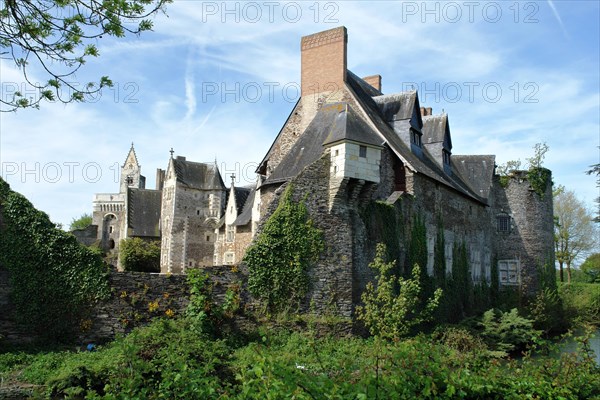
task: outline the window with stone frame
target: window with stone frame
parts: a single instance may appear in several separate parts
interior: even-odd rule
[[[519,285],[520,281],[520,262],[517,258],[512,260],[499,260],[498,264],[499,284],[505,286],[514,286]]]
[[[226,265],[230,265],[234,264],[235,260],[235,253],[233,252],[227,252],[225,253],[224,254],[224,264]]]
[[[233,225],[227,225],[226,228],[226,241],[229,242],[233,242],[235,237],[235,226]]]
[[[497,231],[499,232],[506,233],[510,233],[511,229],[511,216],[505,213],[501,213],[503,214],[498,214],[496,218],[497,226]]]
[[[360,145],[359,148],[359,157],[364,158],[368,157],[367,156],[367,147],[362,145]]]

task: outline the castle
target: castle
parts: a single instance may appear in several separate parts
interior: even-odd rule
[[[316,227],[322,230],[327,246],[310,272],[312,284],[308,298],[318,308],[333,303],[341,315],[350,316],[372,274],[367,266],[374,256],[376,243],[383,239],[394,244],[400,265],[406,264],[411,227],[417,218],[423,221],[426,230],[427,270],[433,275],[436,242],[442,234],[445,269],[451,274],[455,244],[466,246],[472,281],[492,281],[492,271],[497,271],[500,286],[519,286],[529,292],[538,290],[539,266],[554,265],[552,187],[548,184],[541,193],[533,188],[524,171],[516,171],[503,182],[495,172],[495,155],[458,155],[453,150],[449,118],[446,113],[433,115],[431,108],[421,107],[417,91],[383,95],[381,75],[359,77],[347,69],[347,31],[343,26],[301,38],[301,96],[257,168],[257,183],[250,188],[226,187],[215,164],[193,162],[171,155],[166,171],[158,170],[156,190],[147,190],[133,145],[122,168],[120,190],[118,194],[97,194],[94,199],[93,223],[103,247],[116,252],[119,240],[130,237],[161,240],[161,273],[184,273],[188,269],[240,263],[248,246],[277,206],[284,188],[292,184],[292,200],[305,202]],[[370,217],[363,212],[374,200],[393,206],[397,223],[397,236],[391,238],[369,227]]]

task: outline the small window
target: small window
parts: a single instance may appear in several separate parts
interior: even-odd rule
[[[109,242],[109,249],[114,249],[115,247],[115,241],[112,239],[110,239]]]
[[[339,156],[339,151],[337,148],[335,151],[335,156]]]
[[[129,176],[128,177],[127,175],[126,180],[127,185],[132,185],[133,183],[133,177]]]
[[[231,225],[227,225],[226,232],[226,241],[228,242],[232,242],[234,241],[235,231],[235,226]]]
[[[507,214],[501,214],[497,216],[497,230],[498,232],[509,233],[511,230],[511,217]]]
[[[235,261],[235,253],[233,252],[226,252],[224,255],[224,264],[227,265],[232,265]]]
[[[207,235],[206,237],[206,241],[209,242],[210,240],[210,235]]]
[[[113,233],[113,226],[110,226],[109,229],[109,233]]]
[[[444,150],[443,153],[443,161],[445,165],[450,165],[450,153],[448,151]]]
[[[337,173],[338,169],[338,167],[336,166],[334,166],[334,173]]]
[[[411,134],[411,143],[419,147],[422,147],[421,134],[417,131],[412,129],[410,130]]]
[[[362,146],[359,146],[359,157],[364,158],[366,158],[367,154],[367,148],[368,147],[360,145]]]
[[[499,284],[507,286],[515,286],[519,284],[520,266],[519,260],[498,260],[498,264]]]
[[[198,209],[196,210],[198,217],[200,214],[200,209]]]

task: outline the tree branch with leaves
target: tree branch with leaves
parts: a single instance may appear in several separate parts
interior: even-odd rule
[[[81,86],[71,80],[90,57],[99,57],[99,52],[95,42],[105,36],[123,37],[127,34],[138,34],[152,29],[153,23],[149,18],[164,9],[171,0],[10,0],[0,1],[0,58],[11,61],[23,74],[25,87],[37,92],[37,97],[29,97],[20,90],[15,90],[12,94],[4,93],[0,99],[0,112],[15,111],[20,108],[38,108],[43,101],[58,101],[65,103],[85,101],[85,95],[93,95],[103,88],[112,86],[112,81],[106,76],[100,77],[97,82],[88,82]],[[44,82],[36,82],[30,73],[31,67],[40,69],[45,78]]]

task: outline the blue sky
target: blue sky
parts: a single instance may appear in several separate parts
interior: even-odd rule
[[[382,74],[383,93],[392,93],[416,87],[423,105],[449,114],[454,154],[496,154],[498,163],[531,157],[535,143],[546,142],[550,148],[544,164],[554,172],[554,181],[572,190],[591,207],[599,193],[594,178],[583,174],[590,164],[599,163],[600,127],[600,10],[599,1],[438,1],[240,2],[208,2],[176,0],[167,10],[168,16],[156,16],[154,32],[123,39],[106,38],[97,42],[101,57],[88,62],[72,81],[84,82],[108,74],[116,85],[84,104],[42,104],[41,109],[0,114],[0,162],[2,177],[57,222],[68,225],[72,218],[92,210],[92,194],[118,191],[117,170],[133,142],[149,188],[154,188],[156,168],[166,168],[170,148],[194,161],[216,161],[224,174],[236,173],[238,184],[253,183],[255,167],[269,147],[297,100],[300,74],[300,37],[344,24],[348,30],[348,68],[360,76]],[[0,66],[3,97],[24,81],[17,70],[3,59]],[[40,81],[44,79],[39,70],[30,71]]]

